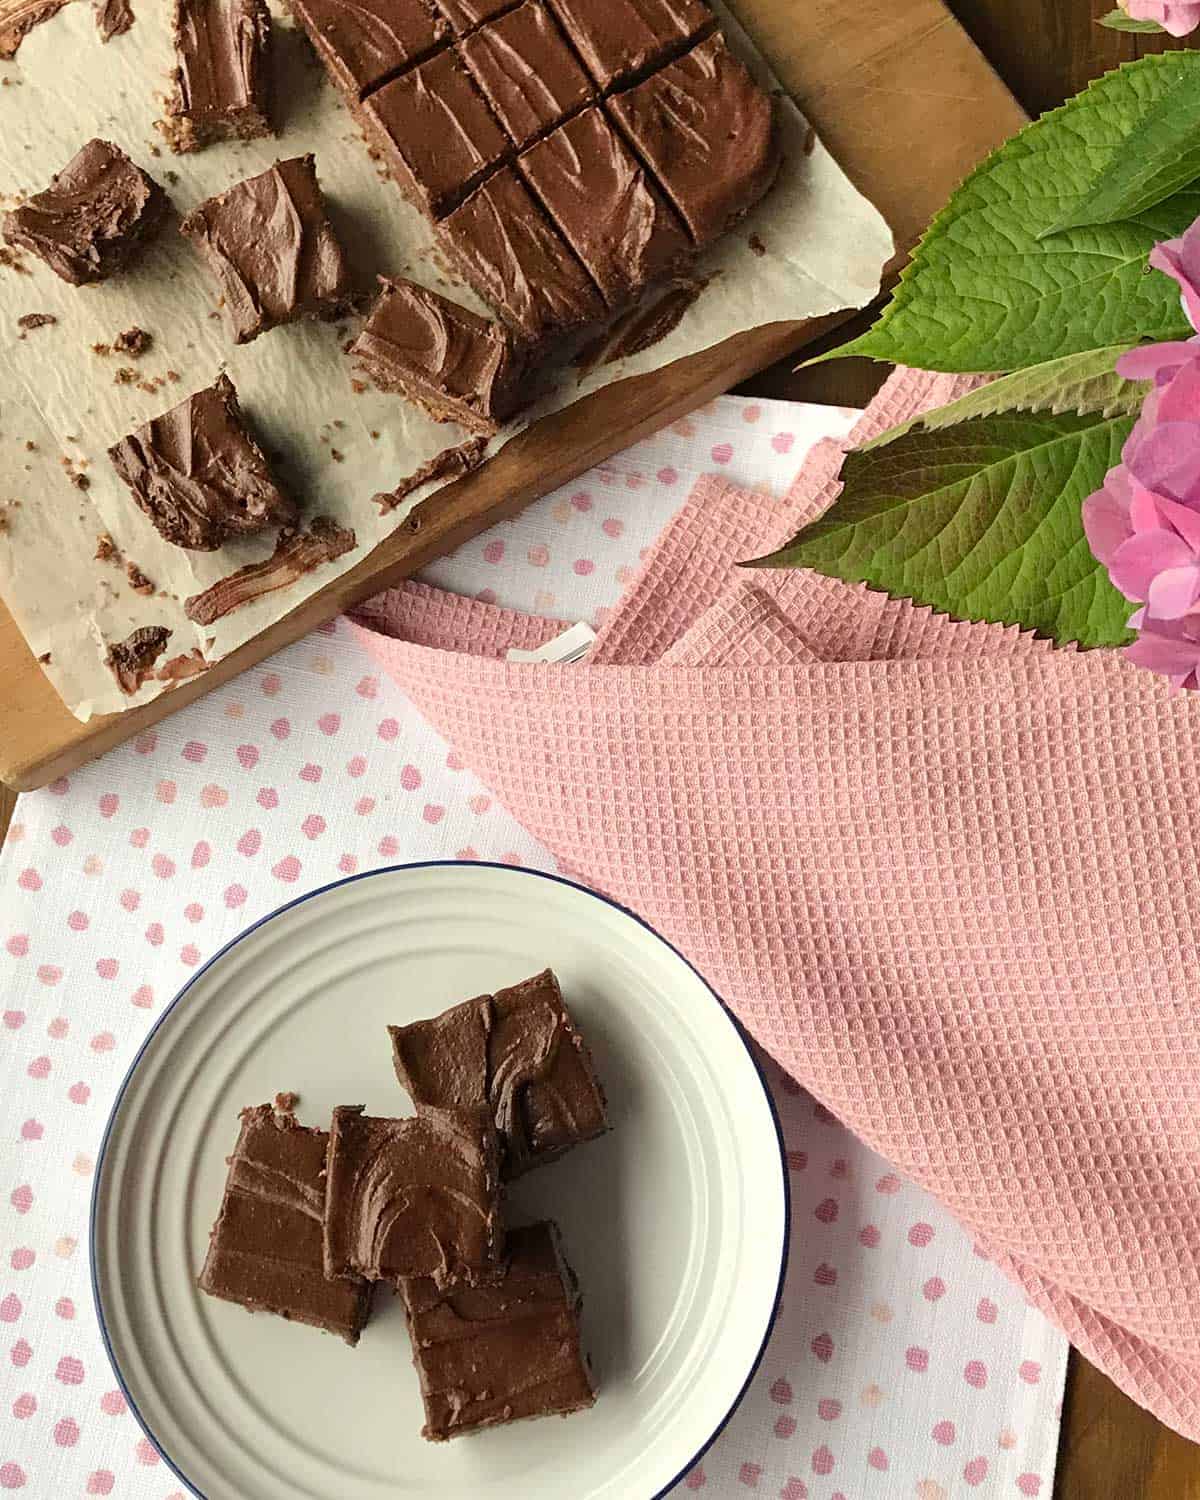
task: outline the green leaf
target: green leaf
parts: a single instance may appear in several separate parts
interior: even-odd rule
[[[1151,20],[1136,20],[1119,8],[1099,19],[1099,24],[1115,31],[1141,33],[1162,34],[1164,29],[1159,23]]]
[[[1150,388],[1148,382],[1131,382],[1116,374],[1115,362],[1135,345],[1120,345],[1063,357],[992,381],[943,407],[916,416],[863,445],[860,451],[876,449],[917,428],[927,431],[940,430],[970,419],[1015,411],[1095,413],[1107,416],[1136,414]]]
[[[1200,187],[1192,187],[1119,223],[1071,229],[1043,243],[1037,237],[1074,211],[1123,140],[1182,79],[1200,76],[1200,52],[1177,52],[1147,58],[1108,74],[1066,105],[1025,129],[990,157],[966,181],[930,227],[881,318],[864,336],[822,358],[853,354],[940,371],[989,372],[1023,369],[1068,354],[1146,338],[1164,340],[1192,335],[1169,279],[1145,274],[1148,253],[1157,242],[1180,235],[1200,213]]]
[[[942,431],[909,433],[883,448],[846,456],[843,493],[827,512],[780,551],[752,566],[805,567],[850,582],[863,582],[894,597],[908,598],[961,619],[1021,626],[1063,643],[1110,647],[1131,639],[1126,622],[1134,607],[1120,595],[1088,547],[1081,520],[1082,501],[1102,484],[1107,470],[1117,462],[1134,420],[1132,416],[1007,414],[976,419]]]
[[[1057,222],[1039,234],[1039,240],[1074,227],[1110,223],[1133,217],[1163,201],[1200,178],[1200,70],[1186,73],[1149,111],[1122,142],[1081,200]]]

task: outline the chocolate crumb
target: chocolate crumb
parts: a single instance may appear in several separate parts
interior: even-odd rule
[[[155,585],[140,569],[132,560],[126,562],[125,571],[128,582],[133,592],[145,596],[149,596],[155,592]]]
[[[290,1091],[285,1091],[276,1094],[274,1102],[274,1108],[277,1112],[285,1114],[293,1114],[301,1098],[297,1093]]]
[[[340,463],[344,461],[344,455],[340,450],[335,447],[331,447],[330,454],[333,461]]]
[[[41,327],[56,324],[58,320],[55,314],[32,312],[21,316],[17,320],[18,327],[27,331]]]
[[[381,435],[379,431],[372,429],[370,432],[370,438],[374,441],[378,441]]]
[[[90,481],[86,474],[79,472],[75,472],[70,475],[71,483],[77,488],[84,491],[90,488]]]
[[[125,366],[119,368],[116,372],[114,378],[114,384],[119,385],[131,385],[136,383],[137,379],[137,372],[131,367]]]
[[[110,534],[101,532],[97,537],[97,544],[94,559],[100,562],[108,562],[114,560],[118,555],[118,550]]]
[[[752,252],[757,256],[761,257],[766,254],[766,246],[757,233],[751,233],[748,239],[748,245]]]
[[[25,442],[25,451],[32,453],[38,451],[38,445],[32,440],[27,439]]]
[[[356,378],[352,378],[350,382],[352,391],[357,395],[365,393],[368,388],[366,382]]]
[[[37,659],[40,664],[44,666],[50,664],[52,660],[52,652],[45,652],[38,657]]]
[[[166,372],[166,379],[172,383],[177,383],[181,378],[178,373],[172,369],[168,369]]]
[[[124,640],[111,646],[106,657],[106,663],[124,694],[131,695],[136,692],[151,673],[155,661],[162,653],[171,634],[170,629],[164,626],[149,626],[135,630]]]
[[[114,340],[112,346],[113,351],[136,359],[146,353],[153,343],[153,336],[141,328],[135,326],[119,334]]]
[[[112,349],[111,345],[103,343],[96,343],[91,346],[92,352],[100,357],[107,357],[112,353]]]

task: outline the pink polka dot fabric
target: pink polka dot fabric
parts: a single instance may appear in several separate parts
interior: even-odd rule
[[[436,858],[486,859],[554,871],[560,862],[475,771],[471,745],[448,741],[416,710],[347,622],[341,620],[89,767],[20,802],[0,864],[0,1492],[41,1500],[111,1495],[122,1500],[181,1500],[184,1488],[145,1441],[108,1365],[95,1322],[87,1273],[87,1209],[101,1134],[116,1089],[145,1032],[200,963],[251,921],[317,885],[392,862]],[[1066,1343],[938,1203],[850,1133],[773,1061],[766,1067],[782,1121],[792,1193],[792,1253],[780,1316],[751,1389],[724,1434],[677,1487],[677,1497],[879,1500],[1051,1494]],[[777,509],[814,441],[848,432],[852,416],[827,410],[724,399],[636,447],[443,560],[407,592],[412,637],[437,647],[451,628],[534,647],[576,618],[602,625],[656,551],[656,538],[721,451],[721,473]],[[680,634],[679,669],[700,675],[715,651],[747,670],[804,648],[787,609],[758,591],[729,598],[723,611]],[[580,813],[610,788],[599,779],[572,789]],[[600,740],[616,747],[625,731],[619,710]],[[965,1377],[976,1364],[987,1373],[982,1385]],[[298,1328],[297,1349],[320,1335]]]

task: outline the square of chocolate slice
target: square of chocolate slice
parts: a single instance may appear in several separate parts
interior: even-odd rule
[[[567,34],[596,83],[606,90],[655,68],[717,26],[715,16],[701,0],[550,0]]]
[[[49,187],[5,214],[0,222],[6,243],[38,256],[62,279],[76,286],[102,281],[130,263],[161,224],[169,201],[162,189],[115,144],[93,138],[52,179]]]
[[[439,1287],[461,1278],[473,1283],[495,1275],[503,1250],[498,1140],[485,1108],[429,1111],[415,1118],[397,1119],[366,1116],[362,1106],[343,1106],[334,1110],[328,1153],[325,1228],[325,1272],[332,1277],[363,1275],[373,1281],[417,1276],[431,1278]]]
[[[360,117],[369,139],[381,153],[386,169],[405,195],[430,218],[439,218],[465,196],[510,150],[507,138],[456,53],[448,49],[372,93],[360,106]]]
[[[531,346],[570,330],[583,328],[601,321],[605,314],[604,306],[589,276],[512,168],[506,167],[492,176],[441,222],[441,240],[459,275]]]
[[[516,9],[491,22],[461,42],[460,51],[475,80],[514,144],[521,149],[586,104],[595,95],[591,84],[543,0],[525,0]]]
[[[573,1146],[604,1134],[609,1128],[604,1095],[586,1044],[569,1015],[556,976],[548,969],[517,985],[458,1004],[435,1018],[389,1029],[397,1078],[422,1113],[423,1109],[484,1105],[490,1110],[501,1144],[503,1172],[509,1179],[558,1157]]]
[[[764,196],[775,180],[781,161],[771,99],[754,81],[743,63],[732,54],[720,34],[715,34],[645,81],[608,101],[610,110],[683,219],[697,246],[705,246],[727,230]]]
[[[303,28],[333,81],[353,99],[360,99],[384,81],[428,55],[449,37],[449,28],[431,0],[287,0],[290,11]]]
[[[214,551],[230,536],[260,532],[271,527],[293,528],[299,523],[296,504],[275,482],[265,455],[247,429],[234,386],[224,374],[212,386],[191,395],[163,415],[147,423],[107,450],[114,467],[164,539],[187,550]]]
[[[327,1280],[323,1258],[324,1176],[328,1137],[324,1131],[301,1127],[291,1113],[263,1105],[242,1111],[240,1132],[229,1166],[225,1191],[198,1283],[204,1293],[336,1333],[354,1346],[368,1316],[370,1286],[362,1279]]]
[[[350,351],[379,389],[402,395],[422,407],[437,421],[454,421],[480,434],[491,435],[519,406],[525,362],[511,333],[502,324],[483,318],[432,290],[402,278],[380,278],[381,292]]]
[[[436,0],[437,6],[457,37],[465,36],[482,24],[506,10],[513,0]]]
[[[336,317],[346,309],[353,289],[345,255],[326,210],[311,154],[282,162],[202,203],[181,222],[181,232],[196,242],[217,277],[236,343],[246,343],[270,328],[306,317]]]
[[[593,1406],[596,1397],[580,1341],[579,1317],[581,1302],[577,1282],[563,1255],[557,1229],[547,1221],[510,1231],[504,1277],[487,1285],[439,1287],[429,1279],[408,1280],[401,1287],[426,1418],[421,1434],[430,1441],[442,1441],[491,1426],[536,1417],[570,1414]]]
[[[677,217],[598,106],[591,106],[526,151],[519,160],[520,171],[551,219],[590,274],[612,310],[627,306],[651,282],[668,278],[686,269],[695,254],[690,239]]]
[[[269,58],[272,22],[264,0],[174,0],[174,32],[176,55],[175,94],[169,106],[168,138],[175,151],[189,151],[225,139],[251,139],[271,135]]]

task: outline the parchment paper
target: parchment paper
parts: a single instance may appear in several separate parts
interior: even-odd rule
[[[290,325],[236,347],[216,304],[215,283],[173,219],[134,269],[98,286],[74,289],[29,254],[0,271],[0,591],[34,653],[77,718],[126,709],[167,689],[152,679],[134,697],[122,694],[104,663],[108,647],[142,625],[167,625],[172,632],[163,661],[198,648],[217,661],[366,556],[439,484],[426,484],[385,515],[371,501],[468,433],[431,420],[399,397],[351,389],[355,367],[342,351],[355,323]],[[367,285],[375,272],[406,274],[484,311],[469,289],[449,282],[432,251],[432,232],[371,159],[349,114],[298,31],[276,12],[277,139],[219,145],[176,158],[157,131],[173,57],[167,0],[142,0],[133,30],[103,46],[97,38],[91,4],[73,3],[26,38],[16,62],[0,65],[0,182],[5,205],[42,188],[88,138],[99,135],[120,145],[167,190],[178,213],[279,159],[311,151],[336,224]],[[494,441],[497,449],[533,420],[616,380],[651,371],[762,323],[812,317],[870,301],[893,243],[882,217],[851,185],[789,100],[782,108],[785,163],[778,185],[747,220],[706,255],[697,271],[710,282],[674,331],[651,348],[588,373],[564,366],[546,397]],[[224,368],[234,380],[249,422],[307,516],[327,515],[356,532],[357,546],[342,558],[202,629],[186,619],[182,601],[244,564],[270,555],[274,537],[245,539],[210,554],[185,552],[162,541],[108,463],[107,446],[216,378]],[[93,559],[101,531],[156,585],[154,596],[133,593],[121,568]],[[139,360],[91,352],[134,325],[153,335],[153,348]],[[767,87],[779,86],[732,19],[722,12],[727,35]],[[21,333],[17,318],[32,312],[53,314],[58,323]],[[115,382],[122,366],[137,371],[133,385]],[[81,471],[87,490],[70,482]]]

